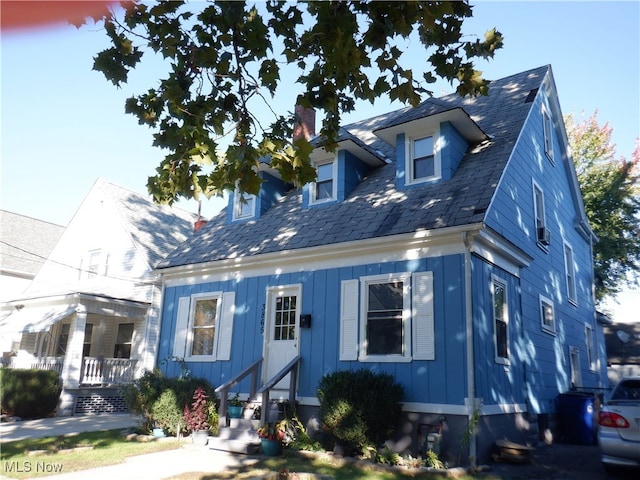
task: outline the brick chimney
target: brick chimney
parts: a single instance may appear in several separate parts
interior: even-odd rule
[[[194,223],[194,233],[201,229],[207,222],[207,220],[201,217],[201,200],[199,200],[198,203],[198,208],[197,217]]]
[[[315,134],[315,109],[311,108],[306,108],[296,104],[295,111],[296,119],[293,132],[293,142],[299,138],[303,137],[308,140],[312,138]]]
[[[194,233],[196,232],[204,226],[207,222],[207,220],[203,219],[199,219],[194,222]]]

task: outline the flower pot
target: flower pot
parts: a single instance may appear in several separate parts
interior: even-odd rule
[[[192,443],[195,445],[203,446],[207,445],[209,437],[209,430],[196,430],[198,431],[193,431],[191,435],[192,439]]]
[[[242,414],[243,407],[241,406],[227,406],[230,419],[231,418],[241,418]]]
[[[277,456],[282,454],[282,443],[278,440],[271,440],[266,438],[261,440],[261,447],[265,455],[270,457]]]

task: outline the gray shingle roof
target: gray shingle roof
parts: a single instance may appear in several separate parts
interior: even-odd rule
[[[124,228],[129,232],[138,250],[151,268],[155,267],[161,259],[183,242],[193,233],[195,215],[179,208],[154,203],[151,199],[137,193],[111,183],[99,178],[96,183],[96,187],[103,189],[117,211],[123,223]]]
[[[301,190],[291,190],[256,221],[227,224],[224,210],[189,240],[180,246],[159,264],[158,268],[210,262],[233,257],[252,256],[284,250],[291,250],[413,232],[419,230],[444,228],[481,222],[532,104],[524,102],[529,92],[540,86],[550,67],[544,66],[491,82],[488,97],[462,98],[455,94],[427,100],[414,109],[409,107],[344,126],[345,130],[368,146],[370,151],[380,151],[393,162],[373,170],[344,202],[303,210]],[[451,180],[399,192],[395,187],[395,147],[374,136],[373,131],[451,109],[461,107],[492,140],[467,151]]]
[[[36,219],[16,213],[0,209],[0,269],[17,273],[32,277],[36,274],[56,244],[66,227],[45,221]]]

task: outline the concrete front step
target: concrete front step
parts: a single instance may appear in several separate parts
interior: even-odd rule
[[[232,427],[220,428],[218,437],[210,437],[208,445],[210,449],[219,450],[237,453],[253,454],[258,452],[261,443],[256,431],[253,426],[250,420],[236,419],[231,419],[239,421],[231,423]]]

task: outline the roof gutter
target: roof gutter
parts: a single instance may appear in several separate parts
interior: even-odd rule
[[[485,226],[480,223],[435,229],[427,229],[409,233],[312,247],[278,251],[234,258],[229,258],[208,262],[156,268],[154,272],[162,275],[164,279],[187,277],[215,273],[236,272],[258,267],[262,269],[275,269],[286,272],[287,266],[296,269],[300,269],[300,261],[304,261],[305,268],[313,268],[314,263],[320,267],[324,262],[342,259],[347,264],[371,255],[372,262],[376,255],[384,254],[387,259],[398,255],[402,256],[408,251],[439,246],[445,249],[455,249],[458,242],[459,253],[464,247],[460,241],[460,235],[465,232],[476,233]],[[397,250],[399,242],[403,247],[401,251]]]

